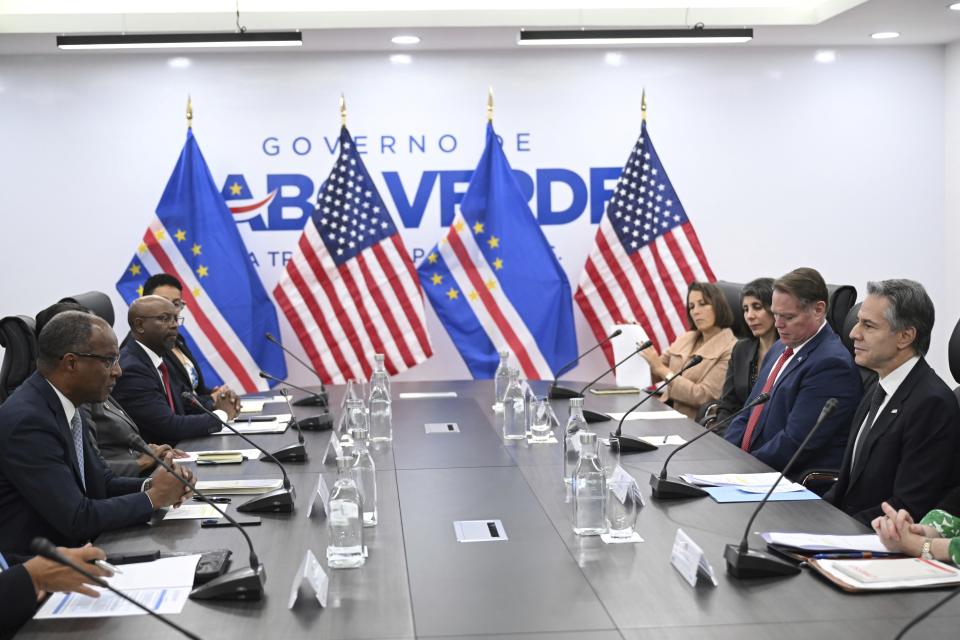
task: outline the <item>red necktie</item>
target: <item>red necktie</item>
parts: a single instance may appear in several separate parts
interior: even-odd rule
[[[161,362],[158,367],[159,371],[161,372],[163,384],[165,388],[168,403],[171,410],[175,413],[176,411],[171,391],[170,380],[167,367],[165,362]]]
[[[745,432],[740,446],[742,450],[749,451],[752,437],[755,428],[759,420],[764,405],[761,404],[754,407],[751,411]],[[792,356],[793,352],[792,347],[787,347],[778,359],[770,373],[762,389],[762,393],[769,393],[773,386],[780,371],[788,359]]]

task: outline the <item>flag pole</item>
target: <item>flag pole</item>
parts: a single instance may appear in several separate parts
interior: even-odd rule
[[[645,86],[642,91],[641,104],[642,122],[646,122],[647,108],[646,97]]]
[[[493,123],[493,113],[494,109],[493,96],[493,91],[492,86],[488,86],[487,112],[487,116],[488,122]]]
[[[342,127],[346,127],[347,116],[347,112],[344,94],[341,93],[339,101],[339,107],[341,122]]]
[[[191,97],[188,93],[188,97],[186,109],[186,114],[187,126],[188,130],[192,130],[192,121],[193,117],[192,102]]]

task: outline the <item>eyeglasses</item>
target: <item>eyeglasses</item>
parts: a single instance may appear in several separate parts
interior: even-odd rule
[[[173,324],[182,325],[184,321],[184,316],[177,316],[170,314],[162,314],[155,316],[141,316],[142,318],[149,319],[155,319],[159,320],[163,324]]]
[[[119,363],[120,355],[112,356],[101,355],[99,354],[87,353],[69,352],[78,357],[90,358],[98,360],[108,369],[112,369]],[[61,359],[67,355],[66,353]]]

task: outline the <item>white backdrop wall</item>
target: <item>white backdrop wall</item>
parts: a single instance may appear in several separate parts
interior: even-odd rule
[[[816,63],[812,48],[736,48],[625,51],[620,66],[606,65],[603,51],[415,53],[412,65],[392,65],[385,54],[212,54],[192,57],[189,68],[174,68],[159,54],[0,57],[0,177],[3,187],[0,263],[3,275],[0,314],[33,313],[62,296],[95,288],[113,294],[123,336],[125,307],[113,289],[155,208],[183,143],[185,96],[192,94],[196,114],[194,130],[218,186],[241,175],[256,200],[281,183],[280,195],[295,204],[308,179],[315,191],[329,171],[339,125],[337,98],[346,93],[351,133],[367,143],[365,161],[413,251],[427,251],[441,234],[441,210],[451,213],[451,193],[466,189],[455,172],[472,170],[482,149],[487,85],[495,86],[497,128],[513,167],[539,180],[531,203],[544,225],[574,288],[596,228],[590,221],[591,206],[600,208],[603,195],[590,172],[622,165],[639,133],[641,88],[648,88],[650,133],[718,277],[735,281],[779,275],[801,264],[818,267],[830,283],[852,283],[862,292],[868,279],[909,276],[926,284],[940,311],[930,361],[948,379],[945,344],[960,308],[948,295],[945,276],[960,270],[944,234],[956,236],[957,197],[948,212],[945,201],[945,104],[960,102],[960,54],[952,49],[952,77],[947,78],[944,47],[840,48],[833,64]],[[280,274],[283,252],[293,248],[304,211],[275,204],[239,226],[269,292]],[[402,376],[405,380],[468,376],[466,369],[433,313],[428,311],[436,356]],[[545,185],[544,176],[561,174],[584,184],[585,204],[564,184]],[[602,370],[602,358],[591,356],[568,376],[587,380]],[[593,340],[581,315],[576,311],[581,350]],[[293,382],[311,383],[311,376],[293,362],[289,368]],[[300,351],[288,324],[280,319],[285,344]],[[425,199],[411,207],[421,183]],[[538,204],[548,193],[552,212]],[[392,192],[383,173],[395,173]],[[405,220],[395,203],[402,195]]]

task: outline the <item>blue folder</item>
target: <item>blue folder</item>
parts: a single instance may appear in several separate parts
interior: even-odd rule
[[[716,502],[721,503],[760,502],[766,493],[753,493],[742,491],[737,487],[733,486],[721,486],[717,487],[702,487]],[[793,501],[816,500],[820,499],[820,497],[807,489],[799,491],[772,494],[768,501]]]

